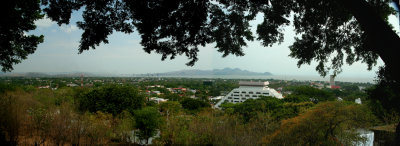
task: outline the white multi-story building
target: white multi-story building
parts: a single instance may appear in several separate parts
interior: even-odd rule
[[[277,91],[273,89],[268,87],[269,83],[268,81],[264,82],[257,82],[239,81],[239,83],[240,87],[238,88],[233,89],[230,93],[223,97],[215,106],[217,109],[222,103],[227,102],[236,103],[243,102],[248,99],[256,99],[260,97],[261,96],[270,96],[275,97],[281,99],[283,98],[282,94],[278,93]]]

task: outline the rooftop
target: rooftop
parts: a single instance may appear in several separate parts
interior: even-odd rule
[[[267,81],[263,82],[259,82],[247,81],[239,81],[239,85],[242,86],[252,86],[263,87],[269,85],[269,82]]]

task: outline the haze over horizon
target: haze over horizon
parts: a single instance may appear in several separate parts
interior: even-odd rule
[[[34,54],[28,56],[28,59],[22,61],[22,63],[15,65],[13,72],[85,72],[100,73],[123,74],[134,74],[157,73],[195,69],[207,70],[228,68],[237,68],[254,72],[269,72],[276,75],[320,76],[315,69],[317,63],[314,62],[309,65],[304,65],[299,68],[297,66],[297,60],[289,57],[290,51],[288,47],[293,43],[295,34],[292,26],[285,27],[285,35],[284,42],[279,45],[277,44],[270,47],[263,47],[259,41],[247,42],[248,46],[243,48],[245,56],[239,57],[232,55],[223,58],[221,53],[214,48],[215,44],[210,44],[204,47],[200,47],[198,55],[199,59],[193,67],[186,66],[188,59],[184,56],[178,56],[173,60],[166,59],[165,61],[161,61],[161,55],[154,53],[149,54],[145,53],[140,44],[141,37],[135,32],[129,35],[114,32],[109,38],[109,44],[101,44],[94,50],[85,51],[81,54],[78,54],[78,47],[82,31],[76,25],[77,21],[82,20],[80,11],[73,13],[70,24],[59,27],[56,23],[49,20],[48,18],[37,21],[37,30],[27,33],[32,34],[42,34],[46,37],[44,43],[40,44]],[[343,67],[343,72],[337,77],[359,77],[374,78],[379,67],[384,63],[379,59],[377,65],[370,71],[367,70],[367,65],[363,63],[357,62],[350,66],[345,63]],[[400,33],[398,19],[394,16],[390,16],[389,20],[395,28]],[[262,20],[262,16],[258,15],[256,20],[251,23],[254,34],[256,29],[254,26]]]
[[[20,72],[14,71],[10,72],[6,72],[6,74],[11,74],[30,73],[40,73],[52,75],[70,74],[81,73],[85,74],[86,73],[96,75],[102,75],[106,74],[119,76],[117,75],[136,75],[155,74],[171,73],[175,72],[194,71],[198,70],[199,71],[207,71],[228,69],[239,69],[243,71],[248,71],[254,73],[268,73],[266,72],[273,74],[270,76],[295,76],[314,77],[319,77],[324,78],[318,74],[289,74],[291,73],[285,74],[277,74],[271,71],[266,71],[260,72],[249,70],[239,68],[235,68],[227,67],[222,68],[202,69],[192,68],[188,67],[183,69],[167,71],[154,72],[136,73],[128,73],[108,72],[104,72],[84,71],[46,71],[48,72],[42,71],[18,71]],[[337,75],[340,77],[346,77],[346,78],[350,77],[369,78],[371,77],[369,76],[363,76],[347,74],[344,75],[342,74]],[[330,76],[328,74],[325,78]],[[375,78],[375,76],[372,77]],[[373,71],[368,71],[371,72]]]

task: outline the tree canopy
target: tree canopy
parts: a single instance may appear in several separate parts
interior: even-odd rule
[[[332,101],[336,99],[333,94],[329,93],[329,92],[312,87],[308,86],[299,86],[294,90],[292,94],[288,95],[289,98],[285,98],[284,100],[289,101],[296,102],[296,100],[301,100],[305,100],[304,97],[308,98],[310,100],[315,102],[324,101]],[[290,98],[296,95],[297,99]],[[302,98],[303,96],[303,99]],[[293,100],[295,101],[292,101]]]
[[[139,132],[137,134],[138,137],[143,140],[146,140],[146,144],[148,144],[148,142],[149,138],[153,136],[157,133],[157,129],[161,126],[162,121],[161,116],[159,112],[156,108],[150,107],[146,107],[139,110],[137,110],[134,112],[135,122],[136,123],[135,127],[139,129]]]
[[[309,64],[313,61],[317,62],[316,70],[323,76],[332,71],[334,75],[341,73],[344,62],[351,64],[357,61],[365,62],[370,70],[380,57],[385,64],[379,71],[379,78],[381,82],[388,83],[392,86],[400,87],[400,71],[397,66],[400,59],[397,55],[398,45],[400,38],[393,30],[387,20],[388,15],[396,13],[388,4],[394,1],[398,7],[400,2],[393,0],[252,0],[231,1],[227,0],[208,1],[184,0],[105,0],[101,1],[87,0],[54,0],[20,1],[8,0],[1,7],[5,12],[1,14],[3,20],[0,26],[0,63],[3,71],[11,71],[13,65],[20,62],[35,51],[39,43],[43,42],[43,36],[25,35],[26,32],[35,29],[34,21],[43,17],[42,10],[51,20],[55,21],[60,25],[69,23],[72,12],[82,9],[83,20],[76,23],[83,30],[79,47],[79,54],[90,48],[94,49],[101,43],[108,43],[108,36],[115,32],[131,33],[136,30],[142,38],[141,43],[145,52],[149,53],[154,52],[162,55],[161,59],[174,58],[178,55],[186,55],[190,60],[187,65],[192,66],[198,60],[197,55],[200,46],[215,44],[215,48],[225,56],[232,54],[239,56],[244,55],[242,48],[247,45],[247,41],[259,40],[266,47],[283,41],[284,27],[292,22],[296,33],[295,42],[289,47],[291,51],[290,57],[298,59],[298,66]],[[257,14],[262,14],[263,20],[257,27],[257,36],[251,33],[249,21],[254,20]],[[397,129],[400,138],[400,123]]]
[[[313,61],[319,62],[316,69],[323,77],[332,69],[334,74],[340,73],[344,60],[349,64],[359,61],[367,63],[370,70],[380,56],[387,66],[393,61],[387,52],[393,49],[391,42],[397,43],[400,39],[391,28],[387,21],[388,16],[395,12],[389,5],[390,0],[355,0],[351,1],[339,0],[332,1],[326,0],[319,1],[305,0],[254,0],[232,1],[222,0],[214,1],[174,0],[170,1],[160,0],[141,1],[137,0],[128,1],[122,0],[90,1],[78,0],[44,0],[32,2],[28,7],[16,2],[8,8],[15,8],[6,12],[28,20],[2,24],[2,36],[9,38],[12,34],[5,32],[18,29],[19,37],[25,37],[21,33],[35,29],[33,21],[42,17],[41,10],[51,19],[60,25],[69,24],[72,12],[83,8],[83,20],[76,23],[83,31],[79,47],[80,53],[91,48],[95,49],[100,43],[109,43],[107,38],[114,32],[132,33],[136,29],[142,38],[141,43],[147,53],[155,52],[162,55],[162,60],[168,58],[172,59],[177,55],[185,55],[191,60],[186,64],[192,66],[198,60],[197,55],[200,46],[213,43],[218,50],[225,56],[231,54],[240,56],[244,55],[242,47],[247,45],[247,41],[260,40],[264,46],[270,46],[283,41],[284,26],[288,26],[292,20],[297,35],[294,42],[290,47],[291,52],[290,56],[299,59],[298,66],[309,64]],[[17,48],[9,46],[14,42],[23,43],[25,40],[3,40],[0,47],[9,49],[1,54],[3,71],[12,71],[12,65],[19,62],[36,49],[37,44],[43,42],[42,37],[32,36],[29,45],[15,45],[26,50],[22,53],[16,53]],[[263,21],[257,25],[257,35],[251,34],[249,21],[254,20],[257,14],[263,14]],[[32,11],[31,16],[22,16],[28,14],[22,12],[14,13],[18,11]],[[9,60],[17,56],[18,60]],[[12,25],[17,23],[22,25]],[[16,28],[4,27],[11,26]]]
[[[22,60],[26,59],[28,55],[34,53],[36,49],[38,44],[43,42],[43,35],[38,36],[25,34],[27,32],[36,29],[34,22],[36,20],[43,18],[43,14],[41,14],[40,6],[38,0],[24,1],[18,0],[16,1],[12,0],[8,0],[1,5],[2,12],[0,15],[2,19],[0,25],[0,63],[3,72],[12,70],[14,64],[20,63]]]
[[[111,114],[116,115],[120,113],[125,110],[131,112],[132,114],[134,110],[140,109],[144,105],[145,99],[143,95],[141,95],[137,89],[133,87],[125,86],[108,85],[108,86],[101,87],[93,89],[81,94],[78,98],[79,108],[80,110],[85,111],[95,112],[99,111],[106,112]]]
[[[282,121],[280,129],[275,131],[274,133],[268,136],[264,137],[263,142],[269,145],[354,145],[353,142],[362,140],[357,132],[357,128],[364,128],[369,126],[373,122],[374,118],[370,111],[365,106],[354,104],[346,104],[339,102],[326,102],[319,104],[314,108],[299,116]]]
[[[210,107],[210,104],[206,102],[199,99],[187,98],[184,99],[180,102],[183,108],[189,110],[196,110],[194,111],[201,109],[199,108]]]

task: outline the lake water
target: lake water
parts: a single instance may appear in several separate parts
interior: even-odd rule
[[[307,76],[281,75],[261,76],[253,76],[233,75],[210,75],[208,76],[164,76],[167,77],[173,77],[192,78],[212,78],[231,79],[240,79],[259,80],[273,79],[282,80],[289,80],[308,81],[329,81],[329,77],[328,76],[324,78],[319,76]],[[336,80],[334,81],[348,82],[371,83],[375,83],[375,78],[361,77],[345,77],[337,76]]]

